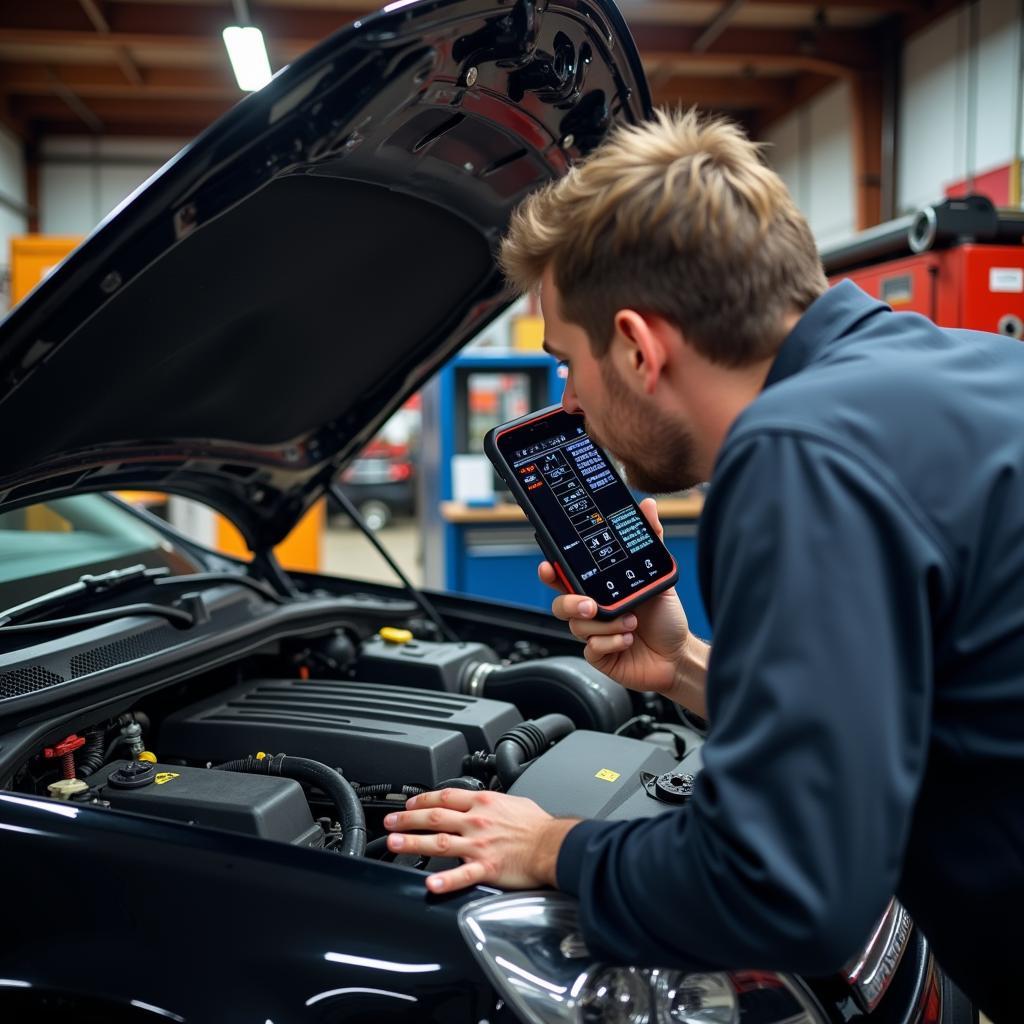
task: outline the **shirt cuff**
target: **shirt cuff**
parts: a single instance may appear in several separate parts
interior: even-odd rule
[[[599,837],[607,832],[624,826],[628,822],[585,820],[576,825],[564,836],[556,862],[556,885],[559,890],[576,896],[580,895],[587,856],[587,849],[592,839]]]

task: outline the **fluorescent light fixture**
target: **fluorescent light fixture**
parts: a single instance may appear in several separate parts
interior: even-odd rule
[[[272,75],[262,32],[255,26],[230,26],[223,29],[223,37],[228,54],[238,85],[243,91],[252,92],[260,89],[270,81]]]

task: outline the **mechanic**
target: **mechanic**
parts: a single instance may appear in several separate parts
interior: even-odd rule
[[[554,885],[579,897],[584,940],[598,957],[614,963],[705,969],[757,968],[824,975],[837,969],[864,944],[894,891],[910,911],[953,980],[997,1023],[1021,1017],[1013,999],[1024,933],[1024,344],[1001,336],[941,329],[915,314],[897,314],[847,281],[828,290],[811,233],[781,181],[738,128],[690,112],[619,130],[588,159],[521,204],[500,254],[508,279],[522,291],[540,284],[547,350],[569,365],[563,406],[586,415],[588,431],[622,462],[632,485],[657,494],[710,480],[699,536],[699,579],[714,633],[713,650],[689,632],[679,598],[670,590],[611,623],[598,622],[590,599],[562,594],[552,609],[586,645],[585,658],[625,687],[660,693],[709,718],[710,730],[692,801],[660,816],[621,823],[555,819],[522,797],[452,790],[423,794],[387,819],[390,850],[461,857],[462,866],[427,877],[432,893],[488,882],[509,888]],[[555,586],[551,565],[542,564],[541,579]],[[657,529],[654,502],[644,510]]]

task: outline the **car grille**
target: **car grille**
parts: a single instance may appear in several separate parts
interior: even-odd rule
[[[0,700],[22,695],[65,682],[64,677],[41,666],[26,666],[0,675]]]
[[[152,630],[124,638],[77,653],[69,660],[72,678],[78,677],[107,669],[123,662],[137,659],[164,649],[172,644],[176,637],[176,632],[173,628]]]

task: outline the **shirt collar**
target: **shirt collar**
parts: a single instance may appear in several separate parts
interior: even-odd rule
[[[885,304],[869,296],[849,279],[844,279],[826,291],[810,305],[783,341],[765,381],[766,388],[796,373],[814,361],[820,352],[847,333],[854,325],[873,313],[891,308]]]

